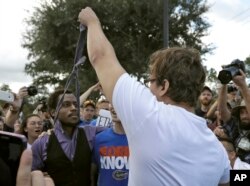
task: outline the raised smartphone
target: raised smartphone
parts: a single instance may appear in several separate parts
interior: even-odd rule
[[[27,146],[27,140],[25,136],[23,135],[8,132],[0,131],[0,171],[1,169],[0,178],[0,185],[16,185],[16,178],[17,172],[19,165],[20,158],[22,154],[23,150],[25,150]]]
[[[13,93],[5,91],[0,90],[0,100],[8,102],[13,102],[14,101],[14,97]]]

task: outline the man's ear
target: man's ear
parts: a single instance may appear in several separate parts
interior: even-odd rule
[[[161,86],[160,93],[159,91],[160,96],[164,96],[168,90],[169,86],[169,81],[166,79],[164,79],[162,85]]]

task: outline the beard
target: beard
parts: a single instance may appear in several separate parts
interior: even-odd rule
[[[78,119],[74,121],[70,121],[64,122],[61,121],[61,124],[66,127],[72,127],[72,128],[76,127],[79,123],[80,122],[79,117]]]
[[[204,99],[200,101],[202,105],[207,106],[209,106],[211,102],[211,100],[205,99]]]

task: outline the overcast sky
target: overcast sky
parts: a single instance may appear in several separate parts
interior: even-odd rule
[[[203,63],[210,68],[214,68],[218,71],[221,70],[221,64],[229,64],[234,59],[238,58],[244,61],[250,54],[250,47],[248,46],[250,43],[250,0],[207,0],[213,6],[206,15],[212,26],[209,30],[209,36],[203,39],[205,43],[213,43],[216,48],[214,54],[205,56],[207,60]],[[11,89],[16,93],[21,86],[28,86],[31,82],[31,78],[24,73],[24,67],[25,63],[28,63],[27,56],[28,52],[21,47],[22,34],[25,29],[23,20],[28,14],[25,10],[32,10],[32,8],[38,4],[39,0],[0,0],[0,75],[0,85],[3,83],[10,85]]]

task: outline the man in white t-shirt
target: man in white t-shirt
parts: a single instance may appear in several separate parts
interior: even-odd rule
[[[122,123],[127,136],[130,150],[130,157],[129,164],[130,168],[129,181],[129,186],[173,186],[177,185],[196,186],[205,186],[228,185],[230,164],[225,150],[221,144],[209,128],[207,127],[205,119],[199,117],[194,114],[194,107],[204,85],[205,77],[205,73],[198,52],[192,49],[174,48],[160,50],[154,53],[150,58],[150,76],[148,80],[150,84],[149,89],[129,76],[120,64],[118,60],[111,44],[106,37],[103,32],[98,18],[91,8],[87,7],[80,12],[78,17],[80,22],[87,27],[87,46],[89,59],[96,72],[102,86],[104,93],[108,100],[112,100],[113,105]]]

